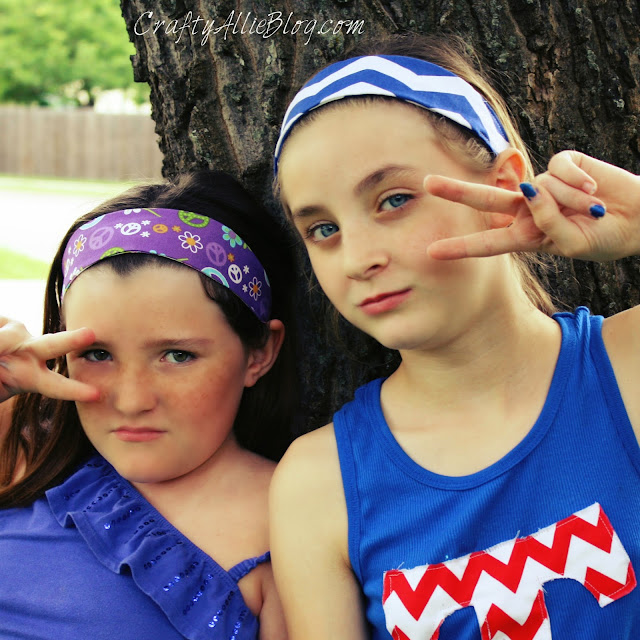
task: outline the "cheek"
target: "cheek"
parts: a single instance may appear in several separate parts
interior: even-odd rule
[[[67,369],[69,378],[97,386],[101,386],[104,383],[107,372],[105,366],[100,367],[91,365],[85,361],[80,359],[67,361]]]
[[[321,287],[326,294],[331,297],[331,293],[338,290],[342,280],[336,272],[340,270],[339,255],[324,255],[312,251],[308,253],[312,269]]]
[[[399,259],[402,266],[426,278],[430,285],[448,287],[460,279],[469,277],[470,270],[473,266],[473,259],[447,260],[439,260],[429,257],[427,250],[430,244],[438,240],[452,237],[457,234],[451,233],[451,228],[444,228],[444,225],[436,225],[427,230],[423,229],[413,235],[405,242],[404,247]]]
[[[204,429],[216,419],[233,422],[244,390],[242,371],[226,372],[206,376],[206,382],[194,386],[187,381],[183,384],[170,386],[166,389],[165,404],[171,407],[175,407],[176,419],[179,419],[179,415],[189,416],[196,423],[202,423]]]
[[[212,447],[218,447],[227,437],[232,430],[240,401],[240,397],[229,393],[201,393],[183,397],[179,404],[174,404],[174,408],[169,417],[174,425],[183,425],[181,437],[192,442],[194,438],[201,443],[203,451],[207,451]]]
[[[87,436],[91,439],[93,435],[97,434],[100,430],[101,425],[103,426],[108,421],[109,417],[102,402],[95,403],[76,403],[76,408],[81,425]]]

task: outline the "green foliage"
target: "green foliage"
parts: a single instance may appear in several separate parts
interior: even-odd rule
[[[139,101],[144,94],[142,86],[134,84],[130,57],[136,51],[129,40],[118,2],[113,0],[0,0],[0,102],[48,104],[57,103],[92,104],[100,90],[115,89],[129,89]]]
[[[50,265],[42,261],[23,255],[17,253],[9,249],[0,247],[0,279],[46,279]]]

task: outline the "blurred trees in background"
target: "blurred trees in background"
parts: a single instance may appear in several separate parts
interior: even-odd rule
[[[118,3],[113,0],[0,0],[0,102],[47,105],[71,104],[91,107],[100,91],[112,89],[127,90],[135,101],[142,102],[148,97],[148,88],[134,82],[130,57],[136,51],[129,41]]]

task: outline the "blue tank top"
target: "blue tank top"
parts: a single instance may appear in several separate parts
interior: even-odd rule
[[[350,562],[363,590],[373,640],[389,639],[406,640],[487,640],[493,638],[516,640],[637,640],[640,636],[640,591],[635,576],[640,570],[640,449],[625,409],[601,336],[602,318],[582,309],[553,316],[562,328],[561,349],[545,404],[530,432],[514,449],[489,467],[468,476],[450,477],[430,472],[413,461],[398,444],[385,421],[380,404],[381,379],[358,389],[355,399],[335,415],[334,424],[348,513]]]
[[[103,640],[258,640],[258,620],[246,606],[237,582],[257,565],[269,559],[269,554],[246,560],[226,571],[174,527],[101,457],[94,457],[64,482],[28,507],[0,510],[0,639],[5,640],[76,640],[80,639]]]

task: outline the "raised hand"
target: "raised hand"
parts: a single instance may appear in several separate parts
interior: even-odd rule
[[[430,176],[425,179],[425,188],[428,193],[493,214],[494,228],[465,236],[441,240],[433,243],[428,250],[430,256],[439,259],[452,259],[487,256],[520,251],[545,252],[575,258],[603,261],[639,254],[640,250],[640,177],[614,166],[575,151],[564,151],[552,157],[547,171],[536,177],[532,184],[524,184],[522,193],[475,183],[469,183],[439,176]]]
[[[78,381],[69,379],[64,376],[49,370],[46,365],[46,361],[92,344],[95,339],[94,332],[86,328],[46,335],[34,338],[21,323],[0,316],[0,403],[22,392],[37,392],[52,398],[67,400],[89,402],[99,399],[99,389]]]

